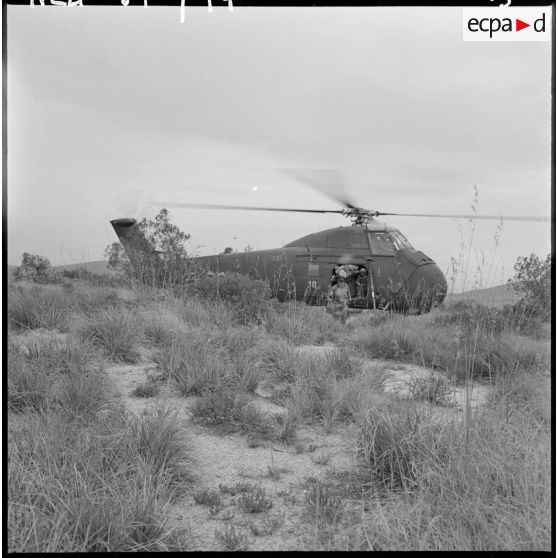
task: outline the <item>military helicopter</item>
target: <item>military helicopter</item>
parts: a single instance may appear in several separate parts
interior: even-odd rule
[[[344,197],[335,196],[346,207],[336,210],[262,207],[192,203],[151,202],[156,205],[177,208],[292,212],[301,213],[336,213],[350,219],[353,224],[313,233],[293,241],[278,249],[274,249],[196,257],[191,262],[202,267],[208,275],[236,272],[269,282],[274,296],[281,301],[295,299],[311,305],[325,305],[327,293],[337,273],[346,268],[351,296],[349,306],[355,308],[393,310],[406,313],[426,313],[443,302],[447,293],[447,280],[437,264],[423,252],[415,249],[399,230],[378,221],[377,217],[394,215],[433,217],[524,220],[548,220],[541,217],[513,217],[470,215],[415,214],[389,213],[357,207]],[[134,219],[121,217],[110,222],[136,270],[148,268],[160,263],[160,257],[150,246]],[[358,274],[360,278],[358,290],[352,277]]]

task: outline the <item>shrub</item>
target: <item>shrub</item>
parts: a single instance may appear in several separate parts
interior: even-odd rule
[[[28,253],[24,253],[22,259],[21,265],[17,268],[14,274],[14,278],[17,280],[25,279],[42,283],[53,283],[60,282],[62,278],[62,273],[53,269],[48,258],[39,255],[35,255]]]
[[[534,310],[543,321],[549,321],[551,314],[551,271],[552,263],[550,254],[547,255],[544,261],[541,261],[534,253],[527,257],[522,257],[518,258],[514,266],[515,276],[507,282],[515,291],[523,295],[521,302]]]
[[[239,432],[256,434],[265,440],[273,439],[275,435],[276,423],[273,418],[262,413],[250,400],[246,394],[227,389],[206,393],[194,403],[191,410],[193,414],[200,422],[217,427],[226,433]]]
[[[204,489],[200,489],[194,492],[193,497],[196,504],[201,505],[212,506],[210,507],[223,505],[223,499],[220,492],[218,490],[214,490],[205,488]]]
[[[245,526],[249,528],[251,533],[255,536],[270,536],[276,532],[283,523],[283,517],[269,517],[264,519],[261,523],[257,523],[254,521],[246,521]]]
[[[410,394],[414,399],[423,400],[433,404],[446,405],[451,404],[451,400],[452,390],[447,379],[443,376],[432,374],[426,375],[416,375],[412,377],[409,383],[409,390]]]
[[[255,487],[254,489],[248,492],[243,492],[237,500],[237,504],[247,513],[260,513],[269,509],[273,506],[273,500],[262,487]]]
[[[216,530],[215,533],[216,538],[218,539],[226,550],[233,551],[246,551],[248,548],[248,541],[246,535],[239,531],[232,525],[228,525],[222,530]]]
[[[153,397],[157,395],[159,391],[159,386],[156,382],[152,381],[148,381],[138,385],[131,393],[131,396],[139,398],[148,398]]]

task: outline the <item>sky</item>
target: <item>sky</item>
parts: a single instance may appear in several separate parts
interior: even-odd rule
[[[463,42],[461,7],[417,7],[305,8],[235,7],[231,13],[223,2],[213,8],[186,6],[184,23],[180,22],[180,7],[80,7],[7,6],[8,263],[18,265],[24,251],[45,256],[55,265],[103,259],[104,248],[117,239],[108,220],[120,217],[153,218],[161,208],[152,201],[230,204],[317,209],[342,209],[337,200],[281,171],[286,168],[336,169],[344,176],[338,190],[360,206],[385,212],[469,214],[491,214],[551,216],[551,42]],[[512,274],[516,258],[534,253],[543,258],[551,249],[550,223],[479,221],[386,216],[385,222],[400,229],[416,248],[431,256],[448,273],[454,257],[470,261],[460,272],[470,287],[504,283]],[[312,232],[348,224],[341,215],[178,209],[171,209],[171,220],[191,236],[187,249],[202,256],[231,248],[274,249]]]

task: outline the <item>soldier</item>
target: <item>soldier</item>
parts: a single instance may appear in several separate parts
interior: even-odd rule
[[[368,274],[366,268],[361,267],[356,278],[357,296],[360,298],[365,298],[367,293],[367,286]]]
[[[348,286],[345,282],[344,277],[340,276],[337,279],[337,284],[331,287],[328,293],[328,309],[331,308],[331,312],[334,318],[340,320],[343,325],[346,323],[348,308],[348,303],[351,297]]]
[[[343,275],[345,277],[345,281],[350,292],[351,297],[357,295],[356,282],[356,278],[358,274],[359,268],[357,265],[351,264],[345,264],[340,268],[339,275]]]

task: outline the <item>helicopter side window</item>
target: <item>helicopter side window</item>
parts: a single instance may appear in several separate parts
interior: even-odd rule
[[[390,238],[394,245],[396,250],[406,249],[410,250],[414,250],[413,246],[410,243],[402,233],[398,231],[392,231],[388,233]]]
[[[385,233],[381,233],[369,232],[368,234],[370,242],[371,248],[371,252],[373,255],[386,256],[394,256],[394,250],[393,245],[391,241]]]
[[[327,242],[327,248],[344,248],[367,249],[368,247],[366,242],[366,238],[364,233],[360,231],[348,231],[345,230],[341,231],[337,231],[328,235]]]

